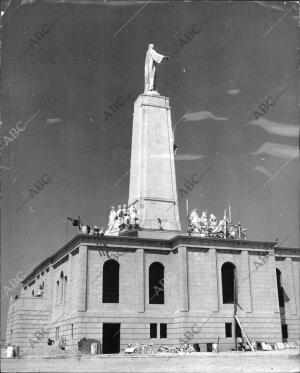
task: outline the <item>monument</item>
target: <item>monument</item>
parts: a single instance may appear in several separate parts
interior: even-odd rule
[[[128,205],[114,202],[109,215],[107,231],[99,230],[98,225],[83,225],[79,215],[77,219],[68,218],[79,231],[71,240],[28,272],[23,280],[20,296],[10,300],[7,323],[6,342],[19,347],[21,355],[41,355],[41,348],[49,352],[48,340],[54,340],[54,347],[84,352],[84,346],[101,345],[102,353],[118,353],[137,343],[172,347],[172,351],[212,351],[212,345],[218,341],[218,351],[229,351],[238,347],[238,339],[248,348],[249,341],[265,341],[270,343],[298,341],[300,332],[299,285],[300,253],[298,248],[278,247],[276,242],[249,241],[241,224],[233,225],[231,217],[231,208],[218,223],[216,215],[204,210],[200,215],[196,209],[187,212],[187,228],[181,231],[178,209],[171,117],[169,98],[160,95],[156,88],[156,66],[166,57],[154,51],[151,44],[146,54],[145,69],[145,91],[139,95],[134,104],[129,199]]]
[[[157,53],[153,48],[153,44],[149,44],[148,50],[146,54],[145,65],[145,84],[144,93],[138,96],[134,104],[133,126],[131,156],[130,176],[129,197],[128,206],[134,206],[138,212],[139,218],[139,224],[142,229],[152,229],[181,231],[179,216],[176,183],[171,114],[171,108],[169,102],[169,98],[162,96],[156,91],[156,64],[161,62],[168,57]]]

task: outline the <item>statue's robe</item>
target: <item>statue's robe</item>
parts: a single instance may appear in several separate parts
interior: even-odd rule
[[[158,53],[153,49],[148,49],[146,54],[145,65],[145,84],[144,93],[147,93],[148,91],[152,91],[156,89],[156,65],[157,63],[161,63],[163,59],[165,56]]]
[[[109,221],[108,226],[109,226],[109,230],[112,229],[113,225],[115,224],[116,216],[117,215],[116,212],[117,211],[111,210],[109,217]]]
[[[132,210],[130,214],[130,224],[134,226],[136,224],[137,216],[137,212],[134,210]]]

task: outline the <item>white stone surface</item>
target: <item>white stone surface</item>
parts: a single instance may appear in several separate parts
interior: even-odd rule
[[[171,119],[171,111],[168,98],[156,95],[141,94],[134,103],[134,112],[132,140],[129,199],[129,206],[134,204],[138,212],[140,226],[144,229],[158,229],[158,218],[161,218],[163,230],[181,230],[179,218],[173,146],[173,139]]]

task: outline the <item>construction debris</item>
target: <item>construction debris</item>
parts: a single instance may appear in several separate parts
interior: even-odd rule
[[[264,342],[261,342],[261,347],[263,351],[270,351],[272,350],[272,346],[271,345]]]
[[[274,350],[275,350],[296,349],[297,347],[295,343],[294,342],[284,343],[281,342],[277,343],[268,343],[260,341],[258,341],[252,344],[255,350],[269,351]]]
[[[168,353],[175,353],[173,354],[182,353],[188,353],[195,352],[194,348],[190,345],[189,344],[185,344],[178,346],[172,346],[149,344],[141,344],[135,343],[137,344],[128,344],[127,348],[125,349],[125,353],[132,353],[147,354]]]
[[[141,354],[151,354],[166,353],[179,354],[197,352],[195,348],[191,345],[187,343],[181,345],[173,346],[149,344],[140,344],[137,343],[133,344],[128,344],[124,351],[124,352],[128,354],[132,353]],[[284,343],[278,343],[272,344],[264,342],[259,341],[252,343],[252,345],[250,341],[242,344],[244,345],[243,351],[251,351],[250,344],[252,348],[252,351],[256,350],[267,351],[285,349],[289,348],[293,349],[298,348],[294,342]],[[215,348],[214,352],[217,352],[217,349]]]

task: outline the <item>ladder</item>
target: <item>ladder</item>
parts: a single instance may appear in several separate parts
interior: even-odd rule
[[[254,349],[250,341],[245,332],[245,331],[242,326],[241,323],[236,315],[235,314],[235,318],[243,334],[244,335],[247,342],[252,352],[253,350],[254,352]]]

